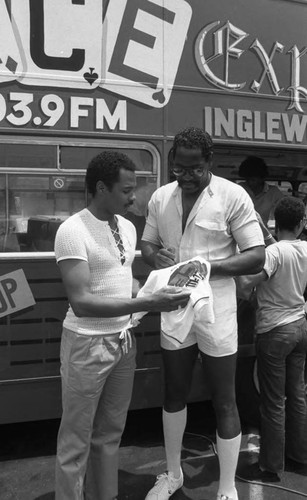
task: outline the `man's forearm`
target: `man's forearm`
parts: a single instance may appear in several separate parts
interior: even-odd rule
[[[78,317],[87,317],[110,318],[128,315],[139,312],[153,311],[155,312],[164,311],[168,312],[175,309],[179,306],[185,307],[190,295],[188,292],[180,287],[174,287],[171,293],[165,288],[141,297],[134,298],[108,297],[104,297],[88,293],[82,295],[74,298],[68,298],[75,315]]]
[[[262,269],[265,261],[265,251],[264,246],[258,246],[260,247],[255,247],[239,254],[237,254],[228,258],[215,261],[210,261],[211,267],[211,276],[238,276],[248,274],[255,274],[260,273]]]
[[[157,252],[159,251],[159,247],[151,243],[145,242],[147,241],[142,240],[141,243],[141,249],[142,257],[146,263],[155,269],[156,268],[156,264],[155,260]]]

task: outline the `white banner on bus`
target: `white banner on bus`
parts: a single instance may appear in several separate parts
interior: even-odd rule
[[[27,281],[23,270],[19,268],[19,270],[0,276],[0,317],[6,316],[36,304],[32,293]]]

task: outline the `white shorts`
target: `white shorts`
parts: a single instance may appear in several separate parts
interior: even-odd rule
[[[215,357],[219,357],[231,355],[237,352],[238,346],[237,323],[237,311],[236,286],[233,279],[210,280],[213,296],[213,305],[215,317],[215,324],[193,325],[184,342],[177,347],[161,331],[161,347],[167,350],[173,350],[182,349],[197,344],[200,351],[208,355]]]

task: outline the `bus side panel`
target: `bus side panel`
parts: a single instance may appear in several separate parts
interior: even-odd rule
[[[25,421],[57,418],[61,417],[60,351],[62,324],[68,306],[58,267],[53,259],[48,261],[38,259],[34,262],[21,260],[6,262],[0,261],[0,276],[22,268],[36,302],[34,306],[1,318],[0,339],[0,398],[5,404],[0,405],[0,424]],[[163,401],[163,392],[162,361],[160,349],[160,313],[148,313],[141,321],[135,330],[137,345],[137,366],[133,393],[130,409],[137,409],[161,406]],[[204,399],[206,391],[199,362],[195,369],[195,380],[190,397],[193,401]],[[134,274],[143,284],[150,269],[143,262],[141,258],[137,257],[134,266]]]
[[[0,399],[6,403],[1,405],[0,416],[0,423],[8,423],[22,421],[55,418],[60,415],[61,407],[61,397],[59,371],[60,361],[59,356],[62,322],[67,306],[67,302],[58,269],[54,261],[38,260],[30,262],[21,260],[0,262],[0,276],[19,269],[23,269],[36,302],[34,306],[1,318],[0,339]]]

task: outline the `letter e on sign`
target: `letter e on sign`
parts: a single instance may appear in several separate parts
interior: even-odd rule
[[[192,7],[184,0],[134,0],[130,2],[126,0],[114,0],[109,3],[104,23],[103,40],[105,48],[105,79],[101,86],[106,89],[150,106],[160,108],[164,107],[169,101],[184,47],[187,34],[192,14]]]
[[[19,270],[0,276],[0,317],[6,316],[13,313],[31,306],[35,304],[35,301],[32,293],[27,281],[23,270],[19,268]]]

